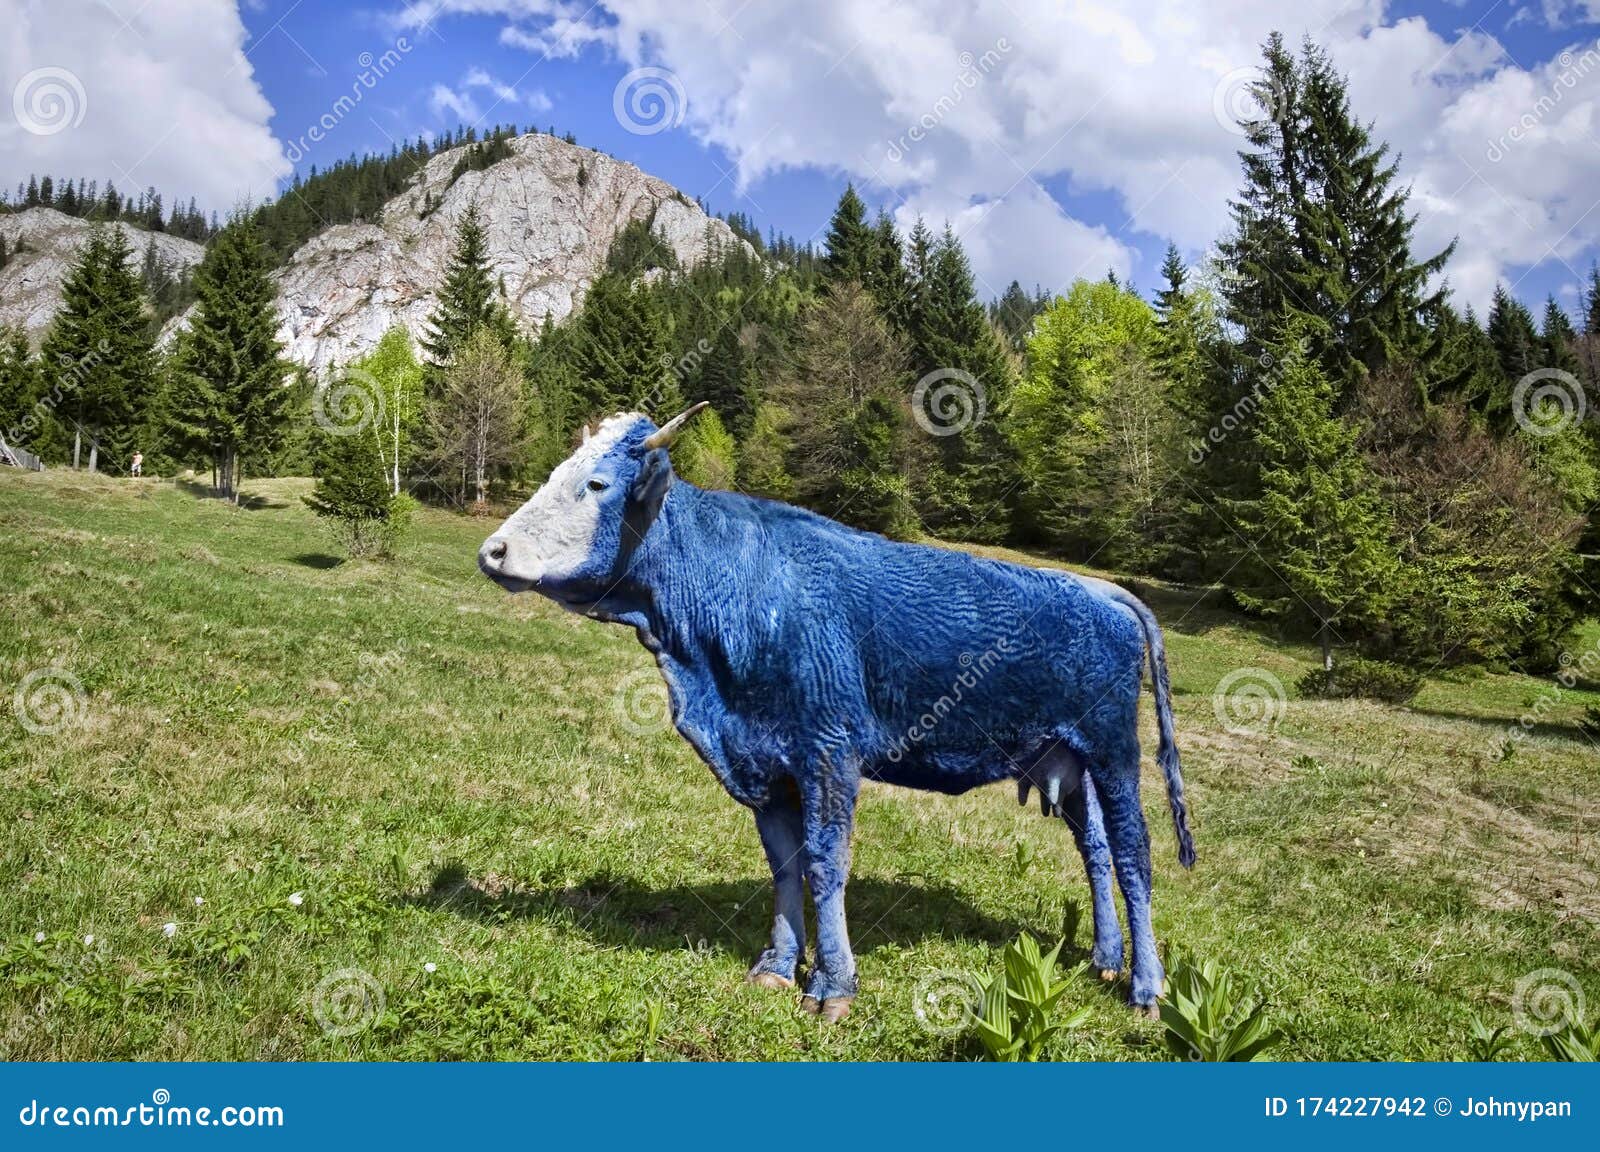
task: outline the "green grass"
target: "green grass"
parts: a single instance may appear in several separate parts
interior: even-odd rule
[[[797,1012],[797,996],[746,987],[741,977],[766,935],[769,884],[753,823],[660,719],[652,662],[627,631],[565,615],[534,597],[510,598],[475,573],[474,550],[491,525],[428,510],[398,563],[336,563],[294,480],[250,484],[258,506],[233,510],[169,482],[0,474],[0,690],[0,1052],[12,1058],[975,1058],[973,1038],[928,1028],[915,1009],[966,971],[994,971],[1002,946],[1025,929],[1049,945],[1087,889],[1068,832],[995,787],[954,799],[867,785],[861,805],[850,912],[863,992],[849,1020],[830,1029]],[[1288,699],[1275,723],[1224,727],[1212,693],[1230,672],[1254,667],[1290,686],[1313,659],[1187,591],[1144,589],[1165,623],[1200,860],[1192,874],[1178,868],[1159,773],[1146,762],[1146,805],[1155,842],[1157,936],[1260,982],[1286,1059],[1449,1058],[1463,1054],[1472,1016],[1508,1023],[1516,980],[1535,969],[1563,969],[1600,1006],[1596,933],[1600,772],[1575,723],[1596,693],[1554,690],[1550,682],[1516,676],[1433,678],[1411,708]],[[1087,1021],[1051,1044],[1056,1058],[1161,1059],[1160,1026],[1137,1020],[1092,974],[1075,979],[1059,1010],[1090,1009]],[[75,676],[84,693],[59,731],[31,734],[9,710],[24,677],[51,667]],[[1538,726],[1505,758],[1492,747],[1511,723],[1538,706]],[[1087,922],[1062,955],[1069,969],[1089,945]],[[1538,1040],[1519,1031],[1511,1055],[1539,1058]],[[48,720],[38,677],[28,716]]]

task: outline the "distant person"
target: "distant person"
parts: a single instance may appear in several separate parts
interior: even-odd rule
[[[142,476],[142,453],[136,451],[132,456],[130,464],[130,474],[133,478]]]

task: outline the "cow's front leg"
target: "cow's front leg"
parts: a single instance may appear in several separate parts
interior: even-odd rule
[[[816,962],[808,976],[802,1006],[809,1012],[818,1013],[831,1024],[846,1015],[858,989],[855,964],[846,926],[845,893],[850,867],[854,808],[859,778],[826,768],[827,775],[802,788],[806,875],[816,912],[817,932]]]
[[[797,962],[803,953],[805,940],[804,909],[805,853],[802,813],[798,798],[790,786],[785,797],[774,796],[767,806],[756,811],[756,821],[763,848],[772,873],[774,894],[774,916],[769,943],[746,977],[752,982],[767,988],[784,989],[793,987]]]

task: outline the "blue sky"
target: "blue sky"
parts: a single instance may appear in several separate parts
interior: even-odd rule
[[[381,0],[359,5],[309,0],[0,0],[0,22],[16,27],[0,79],[17,93],[38,73],[67,69],[81,101],[69,131],[21,132],[0,123],[0,181],[33,169],[116,177],[120,186],[150,183],[217,208],[274,193],[288,173],[466,122],[548,125],[663,177],[720,211],[737,210],[802,240],[818,234],[847,178],[906,225],[919,214],[954,223],[988,292],[1014,277],[1055,290],[1111,267],[1151,291],[1168,240],[1197,261],[1227,226],[1226,199],[1238,182],[1231,120],[1267,29],[1316,36],[1350,75],[1358,111],[1397,147],[1418,215],[1419,250],[1460,238],[1449,275],[1459,299],[1481,305],[1500,281],[1534,304],[1553,292],[1568,306],[1600,243],[1600,48],[1589,2],[1313,0],[1140,0],[1128,3],[1039,0],[812,0],[803,6],[720,0]],[[668,105],[667,125],[632,123],[616,102],[652,79]],[[355,108],[337,106],[381,60],[389,61]]]

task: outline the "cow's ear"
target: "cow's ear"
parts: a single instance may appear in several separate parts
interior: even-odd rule
[[[630,502],[652,507],[652,513],[657,508],[673,478],[672,468],[668,453],[664,448],[646,451],[641,460],[640,466],[630,489]]]

